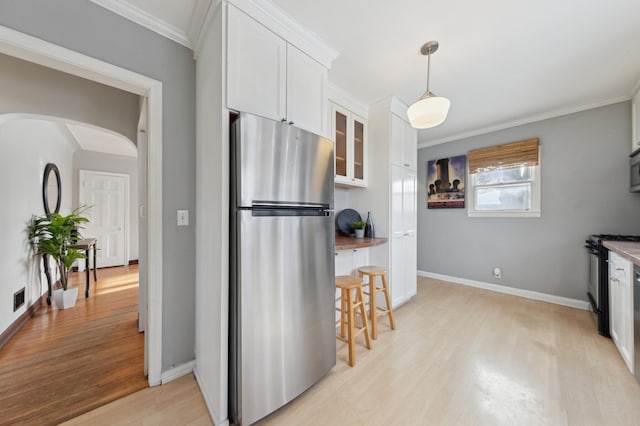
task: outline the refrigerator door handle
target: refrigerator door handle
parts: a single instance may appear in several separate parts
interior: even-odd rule
[[[309,208],[314,209],[321,209],[325,210],[329,209],[330,205],[325,203],[311,203],[299,202],[277,201],[272,201],[254,200],[251,207],[255,209],[256,208],[272,208],[281,209],[286,208],[301,209],[305,209]]]

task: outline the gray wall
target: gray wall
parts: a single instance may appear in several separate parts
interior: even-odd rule
[[[631,116],[630,101],[616,104],[512,128],[419,150],[418,270],[502,285],[587,301],[587,255],[583,245],[585,238],[591,233],[615,233],[640,234],[640,194],[628,193],[629,180],[628,157],[631,147]],[[535,137],[540,138],[541,154],[541,204],[542,214],[540,218],[468,218],[465,209],[438,210],[426,208],[426,165],[429,160],[467,153],[471,149],[516,141]],[[491,271],[496,265],[503,269],[502,279],[495,279]]]
[[[137,137],[137,127],[139,112],[139,96],[121,90],[9,56],[0,53],[0,113],[27,113],[60,117],[91,124],[115,131],[135,142]]]
[[[195,255],[194,214],[190,219],[190,226],[178,228],[176,224],[176,209],[195,210],[195,66],[192,51],[86,0],[5,0],[0,3],[0,24],[147,76],[163,82],[163,258],[158,260],[163,263],[163,339],[162,360],[163,370],[194,359]]]

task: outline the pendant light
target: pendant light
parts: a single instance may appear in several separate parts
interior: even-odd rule
[[[429,41],[422,46],[420,54],[428,56],[427,83],[427,90],[420,98],[408,108],[407,113],[411,126],[417,129],[425,129],[434,127],[444,122],[447,116],[450,105],[449,99],[434,95],[429,89],[430,59],[431,54],[436,52],[439,46],[438,41]]]

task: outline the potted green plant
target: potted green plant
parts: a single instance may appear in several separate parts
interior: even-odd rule
[[[83,214],[84,209],[78,208],[64,217],[58,213],[42,216],[33,216],[28,226],[28,237],[36,255],[49,256],[53,259],[59,272],[61,289],[54,290],[54,299],[59,309],[64,309],[74,306],[77,298],[77,287],[69,287],[69,274],[74,262],[78,259],[85,258],[85,254],[68,246],[78,241],[81,237],[78,230],[82,228],[82,224],[89,221]]]
[[[364,232],[366,224],[365,222],[361,221],[357,221],[352,223],[352,225],[355,230],[356,239],[357,238],[363,238],[364,236]]]

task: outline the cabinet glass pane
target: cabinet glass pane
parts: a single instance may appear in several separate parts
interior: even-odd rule
[[[336,111],[335,123],[335,141],[336,145],[335,150],[335,158],[336,162],[335,169],[337,175],[346,177],[347,175],[347,119],[346,115]]]
[[[354,177],[361,180],[364,179],[364,124],[354,119]]]

